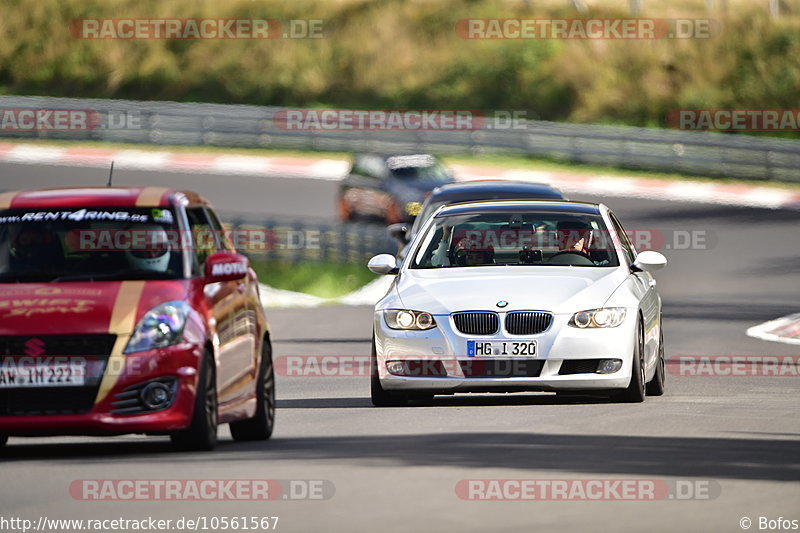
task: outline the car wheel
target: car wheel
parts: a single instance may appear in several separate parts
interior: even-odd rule
[[[201,364],[192,419],[189,428],[171,434],[171,439],[175,448],[184,451],[204,451],[213,449],[217,439],[217,427],[218,411],[215,366],[212,354],[207,351]]]
[[[229,426],[233,439],[239,441],[267,440],[271,435],[273,430],[275,417],[275,379],[271,353],[271,345],[266,339],[263,343],[256,393],[256,397],[258,401],[256,412],[253,418],[229,423]]]
[[[644,401],[646,393],[645,378],[644,349],[644,338],[641,321],[639,322],[633,356],[633,361],[630,384],[627,389],[620,394],[617,398],[620,402],[639,403]]]
[[[659,342],[659,352],[658,360],[654,377],[647,385],[646,394],[649,396],[660,396],[664,394],[665,388],[665,353],[663,333],[663,327],[661,327]]]
[[[372,347],[371,366],[371,400],[373,405],[377,407],[395,407],[406,406],[408,402],[408,397],[404,395],[389,392],[384,390],[380,383],[378,372],[377,357],[374,339],[373,337]]]
[[[346,222],[352,221],[354,218],[353,213],[343,193],[338,197],[338,207],[339,217],[341,221]]]

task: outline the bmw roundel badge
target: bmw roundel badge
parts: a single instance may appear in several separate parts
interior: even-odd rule
[[[504,300],[501,300],[496,303],[497,307],[501,308],[505,308],[508,304],[508,302]]]

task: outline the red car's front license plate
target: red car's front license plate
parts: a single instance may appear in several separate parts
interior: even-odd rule
[[[43,387],[82,386],[86,384],[86,361],[72,361],[68,363],[23,363],[11,360],[0,363],[0,388],[24,388]]]

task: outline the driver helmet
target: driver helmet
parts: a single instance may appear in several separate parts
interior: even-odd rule
[[[129,265],[133,268],[158,272],[166,272],[169,268],[171,247],[168,234],[162,226],[149,224],[136,226],[128,229],[131,233],[131,247],[124,252]]]

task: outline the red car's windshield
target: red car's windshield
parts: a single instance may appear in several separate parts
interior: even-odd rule
[[[181,279],[184,273],[182,250],[186,247],[183,243],[172,211],[168,209],[115,207],[107,208],[76,208],[65,209],[13,209],[0,211],[0,282],[96,280],[161,279]]]

